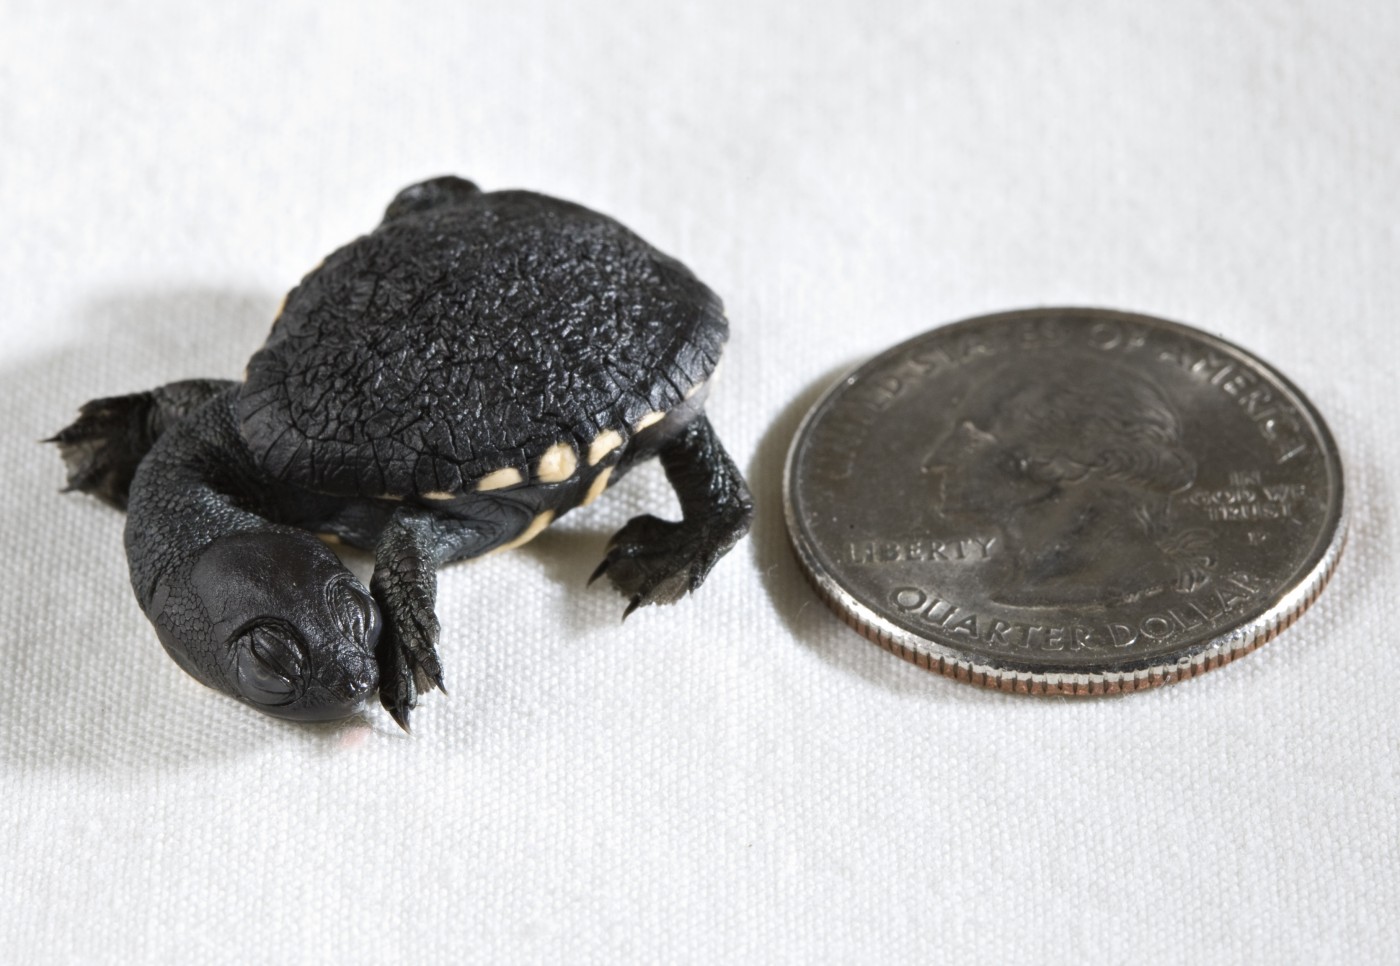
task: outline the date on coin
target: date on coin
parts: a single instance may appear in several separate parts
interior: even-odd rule
[[[1166,320],[1104,309],[1030,309],[982,317],[936,329],[892,348],[847,375],[815,405],[796,435],[785,470],[785,513],[795,555],[820,595],[858,632],[902,657],[960,680],[1023,693],[1098,694],[1138,690],[1197,675],[1248,653],[1289,625],[1318,595],[1337,564],[1345,539],[1344,490],[1338,450],[1321,416],[1293,384],[1250,353],[1210,335]]]

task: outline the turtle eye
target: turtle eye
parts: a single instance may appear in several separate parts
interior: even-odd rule
[[[355,585],[350,578],[339,575],[327,583],[325,590],[327,606],[338,629],[347,639],[362,644],[367,641],[374,619],[371,609],[371,603],[364,591]]]
[[[260,704],[272,706],[284,705],[297,698],[303,689],[305,662],[300,645],[290,635],[288,629],[262,623],[247,630],[239,638],[236,665],[240,688],[247,697]]]

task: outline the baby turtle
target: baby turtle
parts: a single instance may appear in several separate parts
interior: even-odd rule
[[[679,523],[640,515],[616,533],[599,568],[630,600],[624,616],[644,604],[672,602],[698,587],[715,563],[749,528],[754,507],[748,489],[701,409],[728,329],[719,298],[683,266],[611,219],[571,203],[524,191],[482,192],[468,180],[445,176],[406,188],[391,202],[379,227],[330,255],[289,294],[264,346],[251,359],[243,381],[191,380],[85,404],[77,420],[54,437],[67,466],[69,486],[128,510],[125,541],[134,593],[170,655],[199,681],[277,717],[318,721],[356,714],[377,686],[382,704],[405,729],[420,692],[443,687],[435,603],[437,566],[523,544],[568,510],[588,503],[640,461],[658,456],[683,510]],[[376,554],[368,592],[314,533],[333,537]]]

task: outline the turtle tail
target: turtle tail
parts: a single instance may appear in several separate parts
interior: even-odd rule
[[[227,380],[186,380],[165,385],[149,391],[92,400],[82,405],[77,420],[44,442],[57,444],[67,472],[66,491],[79,491],[96,496],[119,509],[126,509],[131,481],[139,464],[164,431],[233,383]]]

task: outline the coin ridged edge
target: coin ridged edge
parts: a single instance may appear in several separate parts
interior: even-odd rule
[[[1336,535],[1316,567],[1297,588],[1264,614],[1200,645],[1191,654],[1172,662],[1121,670],[1087,671],[1038,671],[971,661],[876,617],[829,576],[821,574],[789,526],[789,543],[805,576],[818,595],[846,624],[873,643],[908,662],[958,681],[1005,692],[1051,696],[1095,696],[1129,693],[1188,679],[1223,666],[1259,648],[1292,625],[1320,596],[1336,569],[1346,542],[1347,524],[1344,512],[1339,521]]]
[[[847,625],[878,646],[911,663],[962,682],[1005,692],[1053,696],[1098,696],[1146,690],[1190,678],[1225,665],[1256,650],[1292,625],[1318,598],[1335,571],[1346,542],[1347,523],[1344,513],[1339,520],[1336,535],[1318,564],[1292,592],[1260,616],[1195,647],[1191,653],[1174,661],[1121,670],[1083,671],[1038,671],[971,661],[938,645],[935,641],[912,634],[877,617],[829,576],[819,572],[819,566],[799,543],[789,518],[789,543],[808,582],[822,599]]]

